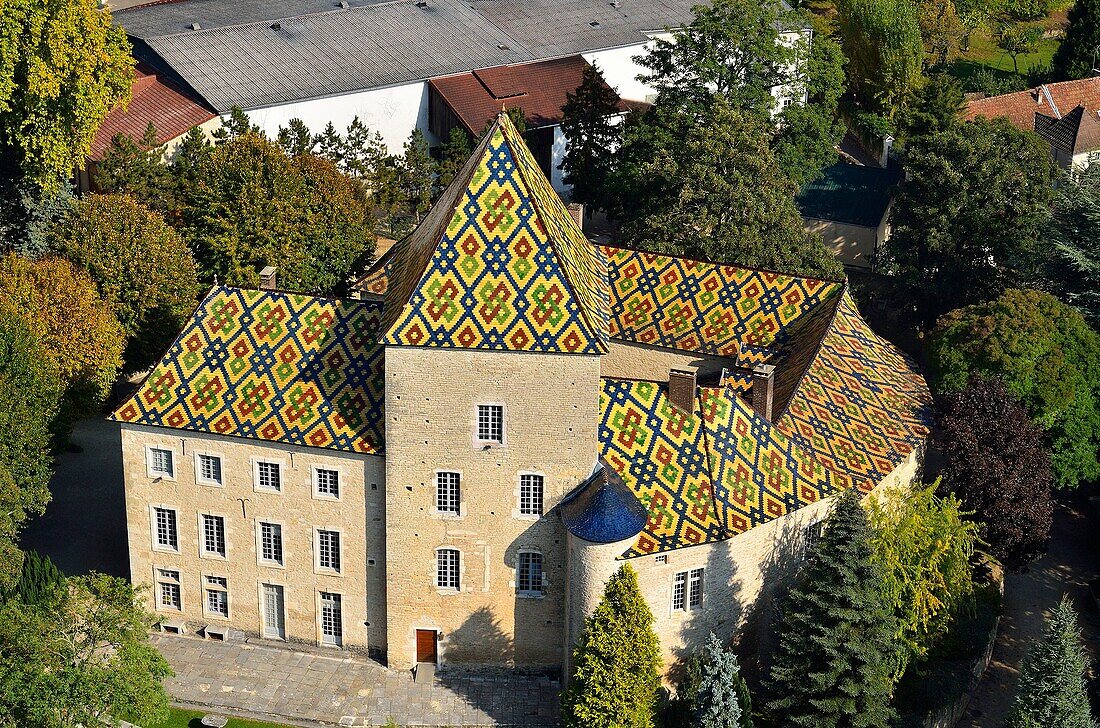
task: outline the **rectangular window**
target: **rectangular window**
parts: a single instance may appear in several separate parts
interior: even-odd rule
[[[153,476],[174,477],[174,471],[173,454],[171,450],[160,448],[150,448],[149,453],[150,461],[149,468]]]
[[[667,554],[660,554],[654,557],[657,564],[667,564]]]
[[[704,572],[703,568],[698,568],[690,571],[688,581],[688,609],[697,607],[701,605],[703,597],[703,580]]]
[[[257,488],[276,491],[281,491],[281,480],[280,467],[279,463],[261,461],[257,463]]]
[[[267,522],[260,522],[260,529],[261,553],[261,560],[282,565],[283,563],[283,553],[282,530],[281,525]]]
[[[542,574],[542,554],[535,552],[520,552],[517,579],[517,588],[519,592],[531,594],[542,594],[544,590]]]
[[[503,443],[504,439],[504,409],[502,405],[485,405],[478,405],[477,416],[477,439],[482,442]]]
[[[436,506],[437,512],[454,515],[460,515],[460,474],[455,472],[437,472],[436,477]]]
[[[437,588],[458,590],[460,586],[459,576],[460,572],[460,555],[458,550],[452,549],[438,549],[436,553],[437,559],[437,573],[436,584]]]
[[[322,644],[332,646],[342,646],[342,599],[340,594],[321,592],[320,596],[321,604],[321,622]]]
[[[223,577],[207,576],[205,578],[206,602],[207,610],[209,614],[225,618],[229,618],[229,611],[227,585],[227,579]]]
[[[202,514],[203,526],[203,553],[226,557],[226,550],[225,523],[223,517],[214,515]]]
[[[156,546],[173,550],[178,550],[178,539],[176,511],[170,508],[154,507],[155,525],[155,540]]]
[[[672,607],[673,611],[684,611],[686,608],[686,588],[687,572],[677,572],[674,576],[672,596]]]
[[[174,570],[158,569],[158,608],[182,611],[182,606],[179,572]]]
[[[202,482],[222,485],[222,475],[221,458],[217,456],[204,454],[198,454],[198,467],[199,481]]]
[[[315,472],[316,484],[316,494],[336,498],[340,498],[339,472],[335,470],[318,468]]]
[[[520,476],[520,515],[543,515],[544,476],[536,474],[525,474]]]
[[[340,533],[336,531],[326,530],[318,530],[318,564],[319,568],[339,572],[341,568],[340,559]]]

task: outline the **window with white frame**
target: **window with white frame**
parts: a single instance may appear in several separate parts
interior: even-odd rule
[[[691,609],[701,605],[703,597],[703,584],[704,568],[698,568],[690,571],[688,577],[688,608]]]
[[[460,474],[456,472],[441,472],[436,472],[436,508],[437,512],[450,515],[460,515],[460,500],[461,478]]]
[[[436,587],[442,589],[460,590],[460,552],[455,549],[441,548],[436,551]]]
[[[686,608],[686,592],[687,572],[677,572],[674,576],[672,594],[672,604],[671,606],[673,611],[684,611]]]
[[[157,591],[158,599],[158,608],[182,611],[182,602],[179,570],[157,569],[157,575],[158,587]]]
[[[260,522],[260,555],[261,561],[283,565],[283,550],[282,527],[279,523]]]
[[[226,557],[226,546],[225,523],[224,517],[210,514],[202,514],[202,534],[203,554]]]
[[[207,454],[197,454],[197,470],[199,482],[204,483],[222,485],[222,468],[221,459],[219,456]]]
[[[320,592],[321,613],[320,611],[322,644],[330,646],[342,646],[342,596],[336,593]]]
[[[317,495],[335,498],[340,498],[340,493],[339,472],[333,469],[317,468],[314,470],[315,476],[315,491]]]
[[[318,565],[320,569],[340,572],[341,568],[340,555],[340,532],[331,530],[317,530]]]
[[[666,554],[659,554],[655,556],[655,563],[660,564],[667,564],[668,559]]]
[[[672,595],[672,610],[677,611],[686,611],[700,606],[702,602],[704,569],[699,568],[688,571],[678,572],[674,575]]]
[[[801,554],[802,558],[807,558],[817,546],[824,532],[825,521],[821,520],[807,525],[803,530],[801,544]]]
[[[152,475],[171,478],[174,477],[174,468],[173,453],[170,449],[153,447],[148,449],[149,465],[149,470]]]
[[[205,584],[206,604],[207,612],[211,615],[225,618],[229,618],[229,611],[227,577],[206,576],[204,580]]]
[[[490,404],[478,404],[477,409],[477,441],[488,443],[504,443],[504,405]]]
[[[174,509],[163,507],[154,507],[154,543],[156,547],[178,551],[177,513]]]
[[[281,479],[280,464],[275,462],[260,461],[256,463],[256,482],[257,488],[266,490],[277,491],[281,491]]]
[[[519,510],[521,515],[542,515],[543,511],[544,489],[544,476],[539,474],[521,474],[520,479],[520,487]]]
[[[542,553],[530,551],[521,551],[518,556],[519,558],[517,572],[517,591],[524,594],[536,594],[540,595],[544,592],[543,582]]]

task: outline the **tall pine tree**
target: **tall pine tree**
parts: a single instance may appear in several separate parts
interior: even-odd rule
[[[1065,35],[1052,60],[1052,65],[1056,80],[1068,80],[1086,78],[1092,75],[1092,71],[1100,62],[1100,0],[1077,0],[1068,12],[1068,25]]]
[[[572,200],[592,208],[605,209],[604,191],[613,161],[613,153],[619,142],[621,130],[609,118],[619,111],[617,94],[606,83],[598,67],[590,65],[585,68],[581,85],[573,92],[567,94],[567,100],[562,109],[561,129],[568,142],[568,147],[560,166],[564,173],[563,181],[572,186]]]
[[[897,620],[884,591],[882,573],[875,562],[868,519],[854,488],[839,497],[818,546],[814,549],[797,584],[793,588],[783,608],[778,653],[770,675],[768,710],[778,718],[777,724],[813,728],[881,728],[888,725],[893,715],[890,699],[892,687],[891,670],[897,655]]]
[[[698,687],[695,693],[692,727],[697,728],[752,728],[751,709],[747,688],[740,674],[740,666],[733,652],[711,632],[699,663],[700,674]]]
[[[607,583],[603,597],[585,624],[585,629],[573,654],[575,670],[568,688],[562,695],[562,717],[565,728],[652,728],[658,691],[660,685],[659,669],[661,662],[658,638],[653,629],[653,616],[640,591],[636,573],[627,563]]]
[[[1076,613],[1068,599],[1064,598],[1050,616],[1044,635],[1029,651],[1023,663],[1015,704],[1008,724],[1009,728],[1095,728],[1097,724],[1091,717],[1085,673],[1088,661],[1081,645]]]

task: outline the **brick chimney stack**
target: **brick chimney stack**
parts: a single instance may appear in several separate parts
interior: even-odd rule
[[[753,408],[758,415],[770,421],[772,420],[772,415],[775,365],[759,364],[753,369],[752,396]]]
[[[670,402],[679,409],[689,413],[694,412],[694,402],[696,394],[696,373],[693,371],[670,369],[668,394]]]
[[[273,291],[277,288],[276,279],[276,267],[270,265],[263,268],[259,273],[261,290]]]
[[[572,202],[567,205],[567,209],[579,228],[583,231],[584,205],[581,203]]]

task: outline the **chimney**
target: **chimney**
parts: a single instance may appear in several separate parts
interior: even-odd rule
[[[773,396],[775,365],[759,364],[753,370],[752,397],[753,408],[758,415],[770,421],[772,417]]]
[[[263,268],[259,273],[260,281],[260,289],[271,291],[276,289],[276,267],[270,265]]]
[[[670,369],[668,395],[669,399],[674,406],[691,414],[694,410],[694,403],[696,392],[696,373],[693,371]]]
[[[567,209],[571,216],[573,218],[579,229],[583,230],[584,205],[581,203],[572,202],[567,205]]]

